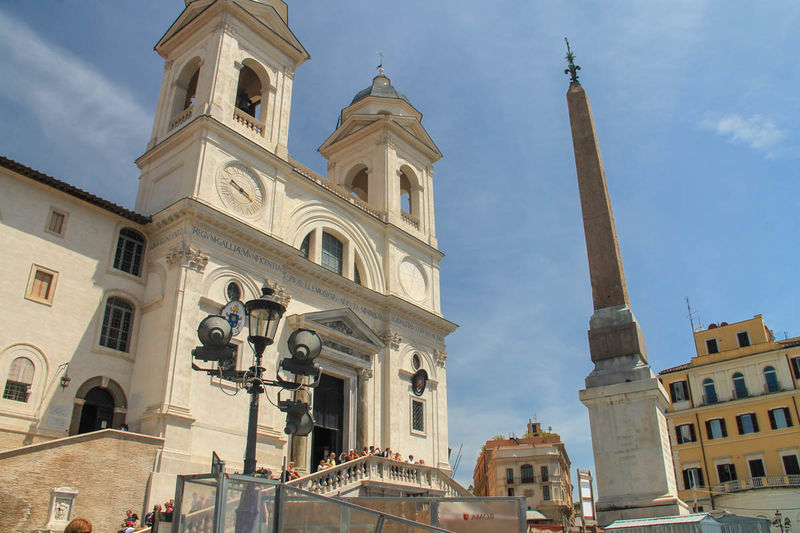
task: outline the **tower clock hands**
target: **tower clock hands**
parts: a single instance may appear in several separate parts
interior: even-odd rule
[[[248,198],[251,202],[255,200],[253,196],[249,193],[233,180],[229,182],[243,195]]]

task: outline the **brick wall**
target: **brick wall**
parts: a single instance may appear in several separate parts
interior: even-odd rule
[[[158,452],[164,443],[161,438],[114,430],[104,430],[10,450],[0,453],[0,532],[27,533],[44,527],[48,521],[51,488],[69,487],[78,491],[71,517],[87,517],[94,525],[94,532],[117,532],[127,509],[133,509],[141,518],[149,478]]]

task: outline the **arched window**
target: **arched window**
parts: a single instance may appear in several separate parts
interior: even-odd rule
[[[346,188],[349,190],[352,195],[365,202],[369,202],[368,188],[368,170],[366,166],[362,165],[359,165],[350,170],[345,181]]]
[[[322,237],[321,266],[329,270],[341,275],[343,271],[343,243],[330,233],[323,232]]]
[[[534,483],[534,478],[533,467],[529,464],[521,465],[521,483]]]
[[[310,251],[310,243],[311,233],[309,233],[302,242],[300,246],[300,250],[301,254],[304,258],[309,259]]]
[[[185,65],[181,73],[175,83],[175,91],[173,101],[172,118],[192,106],[196,97],[201,60],[196,58]]]
[[[353,281],[357,284],[361,285],[362,284],[361,277],[358,266],[357,262],[354,262],[353,269],[353,277],[354,275]]]
[[[742,373],[738,372],[732,376],[734,388],[735,397],[738,399],[748,397],[748,392],[744,377]]]
[[[401,207],[402,211],[408,214],[414,214],[414,207],[411,193],[412,191],[412,182],[407,174],[406,170],[401,170],[400,175],[400,185]]]
[[[261,114],[263,86],[261,80],[254,70],[245,64],[240,70],[235,103],[236,108],[258,120]]]
[[[33,383],[34,371],[34,363],[27,358],[23,357],[17,357],[11,364],[4,390],[3,397],[5,399],[26,403],[29,397],[31,384]]]
[[[99,345],[124,352],[128,352],[130,347],[130,342],[133,323],[134,307],[131,303],[122,298],[116,297],[109,297],[106,304],[103,320]]]
[[[114,261],[114,268],[137,276],[141,276],[143,258],[145,246],[145,238],[141,233],[129,228],[124,228],[120,231]]]
[[[704,395],[705,404],[712,404],[717,403],[717,395],[714,382],[711,378],[708,378],[703,381],[703,385]]]
[[[769,393],[780,392],[780,387],[777,376],[777,373],[774,367],[770,366],[764,367],[764,374],[766,385],[767,392]]]

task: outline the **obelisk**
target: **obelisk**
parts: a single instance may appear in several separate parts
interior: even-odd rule
[[[678,497],[665,413],[669,397],[648,365],[643,333],[630,308],[613,215],[589,100],[578,79],[579,66],[574,64],[574,57],[567,42],[568,68],[564,71],[571,77],[567,98],[586,243],[594,308],[588,329],[589,349],[594,368],[585,381],[586,388],[580,391],[580,399],[589,410],[598,494],[597,506],[598,524],[607,525],[617,519],[640,518],[688,514],[688,508]]]

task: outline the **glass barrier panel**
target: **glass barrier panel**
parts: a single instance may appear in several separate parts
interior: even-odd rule
[[[348,502],[386,514],[427,525],[431,525],[431,507],[430,500],[426,498],[348,498]]]
[[[449,501],[445,499],[438,502],[438,513],[439,527],[451,530],[458,533],[493,533],[501,531],[513,532],[520,531],[520,516],[521,508],[519,500],[485,500],[477,498],[473,500],[461,500]]]
[[[207,478],[205,479],[186,479],[183,486],[183,503],[181,507],[181,519],[179,533],[213,533],[214,514],[217,491],[217,478]],[[173,517],[161,512],[160,517],[160,530],[167,530],[165,522],[171,522]]]
[[[222,527],[220,533],[274,533],[274,518],[275,484],[267,484],[262,481],[237,479],[232,477],[225,480],[222,507],[220,513]],[[186,533],[194,533],[192,530]]]

